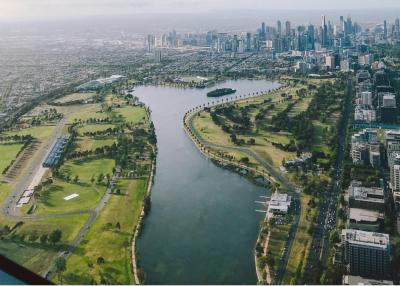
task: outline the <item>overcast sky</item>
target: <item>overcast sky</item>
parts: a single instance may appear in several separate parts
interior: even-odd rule
[[[63,18],[78,17],[100,15],[121,15],[143,13],[177,13],[200,12],[212,12],[228,10],[252,9],[260,11],[288,9],[293,10],[305,10],[309,9],[326,10],[336,9],[343,10],[365,9],[388,8],[399,9],[400,16],[400,0],[289,0],[0,0],[0,20],[8,20],[58,18]]]

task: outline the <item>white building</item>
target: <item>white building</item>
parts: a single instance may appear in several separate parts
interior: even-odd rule
[[[269,204],[268,209],[268,217],[271,218],[275,215],[283,215],[287,214],[291,205],[292,198],[286,194],[281,194],[277,192],[276,192],[272,194]]]

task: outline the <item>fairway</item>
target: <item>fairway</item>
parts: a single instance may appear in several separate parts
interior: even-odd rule
[[[17,143],[15,144],[0,144],[0,177],[4,169],[12,162],[12,160],[16,160],[16,156],[23,146],[23,144]]]
[[[52,133],[55,127],[56,126],[50,125],[46,125],[42,126],[32,127],[30,128],[12,131],[6,133],[4,134],[10,136],[15,135],[30,135],[37,139],[42,140],[44,140],[51,136]]]
[[[118,108],[114,109],[114,112],[119,115],[123,117],[125,122],[133,123],[134,124],[139,123],[143,123],[147,122],[147,115],[145,110],[143,107],[133,106],[125,106],[127,107]]]
[[[70,94],[54,101],[56,103],[64,103],[82,100],[80,101],[86,100],[92,98],[97,94],[93,93],[73,93],[71,94]]]
[[[63,277],[65,284],[90,284],[93,282],[107,284],[132,284],[133,280],[131,258],[131,241],[142,207],[146,188],[146,184],[145,180],[120,180],[117,187],[121,189],[121,195],[113,195],[89,232],[82,243],[73,252],[67,263],[67,270]],[[99,257],[103,258],[105,262],[100,265],[97,261]],[[101,281],[101,276],[107,276],[107,283]],[[120,223],[120,230],[115,226]]]
[[[12,240],[7,236],[3,239],[0,240],[0,253],[14,261],[41,275],[44,275],[59,253],[60,249],[66,244],[69,244],[83,226],[90,215],[86,214],[69,216],[62,218],[56,218],[37,221],[26,221],[14,234],[23,235],[27,238],[21,242],[19,239]],[[48,242],[44,244],[40,243],[39,239],[32,241],[28,240],[29,235],[35,230],[39,236],[43,234],[48,234],[57,228],[62,229],[62,233],[61,244],[52,245],[52,244]],[[14,222],[8,225],[13,225],[16,223]]]
[[[69,161],[62,165],[59,172],[65,176],[69,175],[71,177],[71,181],[77,174],[79,177],[79,181],[82,183],[91,183],[90,181],[93,176],[97,177],[100,173],[104,175],[108,174],[112,175],[112,170],[115,165],[115,160],[109,159],[90,158],[88,159]]]
[[[40,197],[38,200],[36,214],[50,214],[89,210],[95,208],[106,190],[106,186],[93,184],[80,184],[70,183],[60,180],[58,180],[52,184],[49,188],[40,192]],[[69,202],[63,198],[75,193],[80,195]]]
[[[93,150],[97,149],[95,148],[100,148],[106,146],[110,146],[117,141],[114,139],[94,139],[86,137],[82,137],[82,138],[77,139],[77,145],[76,149],[80,151]]]

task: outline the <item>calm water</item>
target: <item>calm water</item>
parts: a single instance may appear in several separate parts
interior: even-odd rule
[[[145,220],[145,224],[141,237],[138,242],[138,248],[140,263],[147,275],[146,283],[151,284],[254,284],[256,280],[253,251],[263,214],[254,211],[261,206],[255,203],[261,195],[265,195],[268,191],[253,184],[236,174],[215,166],[199,152],[182,129],[182,120],[184,113],[192,107],[216,99],[207,99],[206,94],[210,89],[182,89],[163,87],[146,86],[137,88],[134,94],[152,109],[152,119],[156,128],[158,147],[157,171],[152,193],[152,210]],[[278,83],[263,81],[239,80],[241,81],[229,81],[218,85],[217,87],[229,87],[237,89],[236,95],[265,90],[277,87]]]

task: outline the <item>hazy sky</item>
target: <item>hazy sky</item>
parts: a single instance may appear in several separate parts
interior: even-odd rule
[[[361,8],[365,9],[388,8],[399,9],[400,16],[400,0],[289,0],[0,0],[0,20],[40,19],[53,18],[63,18],[78,17],[100,15],[121,15],[143,13],[164,13],[211,12],[228,10],[253,9],[258,11],[263,10],[279,9],[304,10],[310,9],[327,10],[331,9],[352,10]]]

